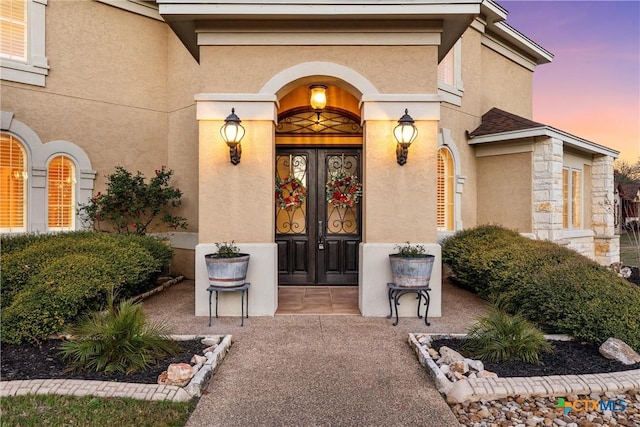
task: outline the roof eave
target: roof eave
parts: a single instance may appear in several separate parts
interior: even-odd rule
[[[609,156],[615,159],[619,157],[620,152],[616,150],[603,146],[549,126],[532,128],[471,137],[470,135],[469,145],[475,145],[499,142],[505,142],[518,139],[538,137],[547,137],[560,139],[566,144],[579,150],[591,153]]]
[[[383,20],[394,19],[398,20],[409,19],[441,20],[443,24],[442,38],[438,51],[440,61],[480,13],[481,3],[488,0],[401,0],[383,0],[374,2],[361,0],[348,2],[340,0],[242,0],[238,1],[228,0],[157,0],[160,14],[173,29],[181,40],[193,55],[197,57],[197,38],[183,30],[196,27],[196,21],[209,20],[285,20],[289,19],[342,20],[378,19]]]
[[[537,65],[549,63],[553,61],[554,55],[515,29],[505,22],[497,22],[490,26],[494,33],[531,57],[534,58]]]

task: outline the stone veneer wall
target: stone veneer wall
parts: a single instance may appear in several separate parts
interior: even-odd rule
[[[555,241],[562,238],[562,179],[563,157],[563,145],[561,139],[549,138],[543,141],[535,143],[533,157],[533,211],[532,216],[533,220],[532,229],[537,238]]]
[[[590,259],[595,260],[594,236],[588,236],[586,237],[580,237],[568,239],[567,247],[574,250],[579,253],[590,258]]]
[[[592,227],[595,233],[594,244],[595,259],[601,264],[606,265],[619,261],[620,257],[619,237],[615,233],[613,205],[614,195],[614,187],[613,158],[609,156],[604,156],[594,156],[592,164]]]
[[[596,236],[583,236],[567,238],[563,238],[562,219],[563,204],[562,191],[563,148],[562,139],[548,138],[541,141],[535,141],[533,157],[533,220],[532,229],[537,238],[549,240],[562,244],[604,265],[619,261],[619,237],[615,235],[613,209],[613,158],[609,156],[597,155],[593,157],[591,172],[592,192],[591,196],[592,204],[592,229]]]

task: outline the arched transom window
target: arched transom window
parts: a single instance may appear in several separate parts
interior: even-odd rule
[[[52,159],[49,164],[48,171],[48,230],[67,230],[75,228],[75,204],[76,180],[75,165],[68,157],[60,155]]]

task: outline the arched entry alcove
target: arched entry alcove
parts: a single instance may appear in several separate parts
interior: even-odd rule
[[[196,248],[196,315],[203,316],[208,314],[207,275],[203,254],[215,251],[215,242],[235,240],[241,251],[252,254],[247,279],[251,284],[249,316],[274,315],[278,307],[280,249],[275,230],[276,206],[274,198],[277,164],[276,158],[279,150],[307,148],[318,150],[340,147],[340,163],[343,153],[348,157],[347,148],[361,151],[357,172],[363,183],[363,195],[359,206],[362,235],[360,245],[351,243],[348,249],[357,251],[350,269],[356,272],[359,310],[363,316],[385,316],[388,312],[386,282],[391,278],[388,257],[397,243],[409,240],[422,243],[439,258],[439,248],[436,244],[436,229],[427,226],[435,221],[436,187],[424,183],[435,182],[435,159],[440,108],[438,95],[426,93],[380,93],[369,80],[349,67],[329,62],[307,62],[283,69],[268,80],[257,93],[242,87],[235,93],[205,93],[196,96],[199,131],[199,243]],[[298,129],[315,125],[309,106],[309,85],[320,83],[344,97],[341,105],[332,105],[331,94],[323,111],[329,116],[346,118],[348,123],[363,126],[358,143],[339,141],[347,136],[323,135],[326,140],[319,144],[308,136],[286,134],[298,120]],[[406,108],[415,120],[420,136],[412,146],[409,161],[404,167],[397,164],[393,129]],[[242,143],[242,161],[236,165],[229,162],[229,149],[219,137],[220,128],[233,108],[247,131]],[[432,274],[434,286],[431,298],[434,316],[440,316],[440,268],[437,264]],[[220,303],[220,315],[238,316],[239,299],[229,296]],[[316,181],[316,199],[324,190],[326,175]],[[400,310],[400,316],[415,315],[415,310],[407,305]],[[313,241],[293,244],[320,245],[328,242]],[[318,218],[314,216],[312,227],[318,235]]]
[[[278,249],[278,285],[358,285],[359,245],[362,240],[362,143],[363,137],[358,99],[349,92],[336,85],[328,83],[317,77],[312,85],[303,84],[293,89],[280,99],[275,134],[276,154],[275,158],[276,192],[275,217],[275,239]],[[314,109],[310,102],[312,86],[321,92],[326,102],[321,109]]]

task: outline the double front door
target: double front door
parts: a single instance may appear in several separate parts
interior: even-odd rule
[[[353,148],[310,148],[292,149],[277,149],[276,156],[276,201],[275,206],[276,226],[276,240],[278,251],[279,284],[306,285],[352,285],[358,283],[358,256],[361,239],[361,180],[361,150]]]

